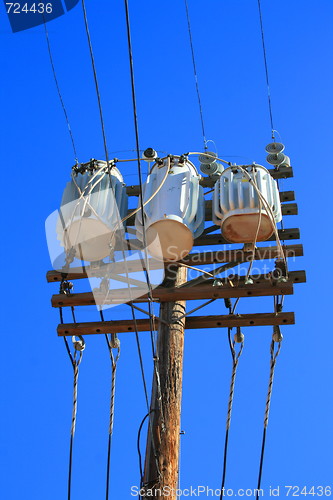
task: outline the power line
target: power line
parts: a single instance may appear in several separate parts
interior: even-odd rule
[[[95,84],[95,86],[98,103],[100,118],[103,140],[105,155],[108,167],[109,165],[109,159],[103,114],[101,99],[96,68],[95,61],[91,39],[90,35],[88,19],[87,13],[85,5],[85,0],[82,0],[82,7],[87,38],[89,49]],[[139,356],[140,366],[144,389],[145,397],[148,409],[149,411],[149,404],[146,380],[145,377],[140,343],[137,326],[135,314],[132,303],[130,302],[132,313],[132,317],[134,325],[135,332],[138,351]],[[138,158],[139,158],[140,150],[138,140],[138,133],[136,128],[137,147],[136,149]],[[136,114],[136,107],[135,109],[135,116]]]
[[[154,367],[154,373],[159,393],[160,408],[163,426],[164,424],[162,398],[160,383],[159,366],[155,348],[156,349],[153,337],[153,331],[155,330],[154,317],[152,309],[152,288],[149,275],[149,271],[147,249],[145,224],[144,215],[143,190],[142,174],[140,156],[139,131],[137,110],[135,86],[134,69],[130,21],[128,0],[124,0],[128,48],[128,52],[130,71],[132,102],[134,127],[135,131],[135,138],[137,157],[137,165],[139,181],[139,199],[143,230],[143,241],[145,261],[145,275],[148,288],[148,305],[150,329]],[[149,417],[149,430],[152,436],[152,446],[156,467],[159,477],[161,474],[157,458],[154,434],[150,415]],[[150,414],[147,391],[145,385],[145,393],[147,404],[147,409],[149,416]],[[142,373],[143,373],[142,358],[140,351],[140,361]],[[136,331],[136,338],[139,350],[139,336]],[[133,318],[135,318],[134,308],[132,311]]]
[[[140,157],[139,131],[136,98],[135,85],[134,72],[133,55],[131,37],[131,33],[128,0],[124,0],[125,7],[126,21],[129,60],[131,85],[132,101],[135,136],[137,159],[137,164],[139,180],[139,196],[143,230],[143,241],[145,257],[146,270],[145,274],[148,288],[149,288],[149,300],[148,304],[150,317],[150,321],[152,317],[151,305],[152,297],[152,290],[149,275],[147,252],[146,235],[144,215],[143,205],[143,188],[142,173]],[[154,353],[154,346],[153,348],[153,355]]]
[[[274,133],[275,131],[273,123],[272,105],[271,100],[271,93],[270,88],[268,68],[266,48],[265,42],[263,22],[262,16],[261,5],[261,0],[258,0],[258,6],[260,22],[260,26],[262,43],[265,70],[267,89],[268,102],[269,110],[270,122],[271,126],[272,138],[275,142],[275,137]]]
[[[112,372],[111,377],[111,387],[110,406],[109,427],[108,440],[107,463],[106,486],[106,500],[110,499],[109,498],[110,470],[111,462],[111,454],[112,440],[114,419],[115,401],[116,377],[117,363],[119,359],[120,355],[120,343],[115,335],[111,334],[111,340],[106,334],[105,336],[110,355]],[[102,321],[104,321],[104,317],[101,309],[100,313]],[[117,353],[114,357],[113,350],[114,348],[117,349]]]
[[[145,275],[148,288],[148,306],[150,326],[150,331],[152,347],[152,351],[154,362],[154,367],[158,384],[159,385],[158,363],[156,356],[156,348],[153,336],[153,331],[155,331],[154,316],[152,309],[152,288],[149,275],[149,271],[147,249],[146,232],[144,216],[143,189],[142,173],[140,157],[139,131],[136,98],[134,73],[133,52],[132,48],[129,9],[128,0],[124,0],[126,19],[129,63],[130,67],[131,89],[132,97],[133,117],[134,123],[137,158],[137,164],[139,180],[139,194],[140,206],[143,230],[143,241],[145,260]]]
[[[85,342],[82,336],[78,335],[79,340],[78,341],[74,335],[72,338],[74,349],[74,354],[72,354],[66,337],[64,335],[64,342],[73,370],[73,401],[72,416],[70,436],[69,456],[68,475],[67,498],[71,500],[72,471],[74,437],[75,433],[77,410],[77,394],[79,370],[79,366],[82,360],[83,352],[85,348]],[[71,294],[72,283],[65,279],[65,274],[60,284],[60,294],[69,295]],[[71,310],[73,322],[77,323],[75,314],[75,310],[73,306],[71,306]],[[62,308],[59,309],[60,319],[60,323],[64,324]]]
[[[76,426],[77,406],[77,394],[78,386],[79,366],[82,360],[82,356],[85,345],[83,338],[79,336],[80,340],[76,341],[74,336],[73,339],[74,351],[74,355],[71,353],[67,339],[64,337],[65,344],[67,352],[69,356],[73,369],[73,402],[72,415],[70,436],[69,455],[68,473],[67,490],[67,496],[68,500],[72,499],[71,498],[72,474],[73,454],[73,450],[75,430]],[[61,310],[60,315],[60,320],[63,324],[63,316]],[[75,318],[75,314],[72,307],[73,318]],[[77,353],[79,353],[78,359],[77,357]]]
[[[87,14],[85,4],[85,0],[82,0],[82,7],[83,13],[86,32],[89,49],[94,78],[96,92],[98,103],[99,113],[103,139],[104,148],[107,164],[109,167],[109,158],[107,144],[103,114],[101,99],[100,93],[94,56],[92,44],[90,34]]]
[[[232,372],[230,384],[228,407],[226,425],[225,442],[224,446],[223,467],[221,486],[220,500],[224,497],[224,488],[226,476],[229,434],[234,396],[235,384],[236,377],[239,358],[242,353],[244,345],[244,337],[239,328],[237,330],[236,337],[237,343],[240,343],[240,350],[236,354],[235,345],[236,341],[232,341],[231,334],[232,328],[228,327],[228,338],[232,359]],[[229,312],[231,315],[231,307],[229,307]]]
[[[139,461],[140,477],[140,486],[142,486],[143,479],[143,475],[142,456],[140,446],[140,444],[141,432],[144,424],[147,418],[151,416],[149,415],[156,410],[150,410],[145,416],[142,420],[139,427],[138,431],[137,440],[137,448]]]
[[[75,162],[79,164],[77,152],[71,127],[67,111],[64,102],[61,92],[58,80],[56,73],[49,37],[49,35],[45,19],[44,20],[44,27],[47,45],[49,57],[51,65],[53,76],[55,83],[58,95],[61,105],[66,121],[71,142],[73,150]]]
[[[204,149],[207,150],[207,142],[206,138],[204,122],[202,105],[201,100],[197,73],[196,64],[192,35],[191,25],[189,12],[187,0],[183,0],[185,1],[185,5],[187,21],[191,52],[195,83],[199,109],[201,125],[202,132],[204,145]]]
[[[263,467],[264,463],[264,457],[266,441],[266,436],[269,416],[270,406],[272,394],[274,375],[277,357],[280,353],[282,338],[279,327],[275,327],[274,330],[273,337],[270,348],[271,359],[270,360],[270,374],[269,378],[268,391],[266,401],[263,432],[261,450],[258,479],[258,483],[256,495],[256,500],[258,500],[259,496],[259,491],[261,487],[261,483]],[[275,350],[275,344],[278,344],[277,350]]]

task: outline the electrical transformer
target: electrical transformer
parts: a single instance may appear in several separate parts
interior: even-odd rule
[[[276,223],[282,220],[281,206],[277,184],[266,168],[260,165],[255,164],[242,167],[233,166],[225,169],[215,184],[213,196],[213,220],[215,224],[221,227],[221,232],[225,239],[232,243],[250,243],[256,241],[265,241],[271,237]],[[262,198],[258,195],[258,191],[262,194]]]
[[[109,174],[106,162],[93,160],[90,162],[73,168],[71,181],[67,183],[63,194],[57,228],[58,239],[67,252],[74,251],[75,257],[85,261],[97,261],[111,255],[115,242],[116,234],[122,227],[121,220],[127,214],[127,199],[126,188],[121,174],[115,166],[111,168]]]
[[[144,244],[143,231],[145,227],[147,249],[151,255],[157,259],[175,261],[182,259],[191,251],[194,239],[201,234],[204,228],[205,209],[203,189],[199,184],[200,177],[194,165],[184,157],[176,157],[172,156],[154,164],[144,185],[143,194],[143,221],[141,210],[136,214],[135,222],[137,238]]]

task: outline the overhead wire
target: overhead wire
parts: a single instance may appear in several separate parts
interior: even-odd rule
[[[266,400],[265,412],[264,419],[264,425],[262,439],[260,459],[258,478],[258,483],[256,493],[256,500],[258,500],[259,496],[259,491],[261,487],[262,474],[263,470],[264,461],[264,457],[266,442],[266,438],[269,416],[273,385],[275,370],[276,362],[281,348],[282,336],[279,341],[274,340],[274,333],[270,348],[270,371],[268,389]],[[275,349],[275,345],[278,344],[276,351]]]
[[[72,468],[73,446],[75,430],[76,426],[77,406],[77,392],[78,386],[79,366],[81,362],[82,358],[82,350],[85,348],[83,343],[83,348],[80,352],[78,360],[77,358],[76,360],[77,348],[74,343],[75,349],[74,355],[73,357],[72,364],[74,372],[73,387],[73,400],[72,421],[70,437],[70,447],[69,464],[68,487],[68,500],[70,500],[71,496],[71,490]]]
[[[237,354],[235,348],[235,343],[237,342],[231,340],[231,333],[232,329],[230,326],[228,329],[228,340],[231,354],[232,358],[232,373],[231,377],[229,395],[227,415],[226,424],[226,428],[224,444],[222,475],[220,494],[220,500],[224,497],[224,489],[226,477],[228,452],[229,436],[234,396],[236,376],[239,359],[242,353],[244,346],[244,338],[242,335],[242,340],[240,343],[240,347]],[[229,308],[229,312],[231,315],[231,308]]]
[[[75,336],[72,337],[72,340],[74,348],[74,354],[72,354],[66,337],[64,335],[64,342],[73,370],[73,403],[71,425],[70,435],[69,454],[68,472],[67,489],[67,496],[68,500],[71,500],[72,480],[73,450],[75,430],[76,426],[77,408],[77,396],[78,386],[79,366],[82,360],[82,355],[85,348],[85,342],[82,336],[79,335],[79,341],[76,340]],[[68,284],[68,280],[62,279],[60,286],[60,293],[68,295],[70,294],[69,288],[64,287],[64,284]],[[71,311],[74,323],[76,323],[76,320],[74,307],[71,307]],[[61,324],[63,324],[63,315],[62,308],[59,308],[60,320]]]
[[[97,74],[95,61],[93,49],[91,39],[90,33],[87,13],[85,4],[85,0],[81,0],[83,14],[86,33],[89,50],[93,73],[96,93],[98,104],[100,119],[105,155],[108,167],[110,173],[109,158],[107,143],[103,113],[101,98]]]
[[[266,81],[269,112],[272,137],[272,138],[275,143],[275,136],[274,132],[275,132],[273,121],[272,105],[271,98],[271,94],[269,76],[267,58],[266,48],[263,23],[261,4],[261,0],[257,0],[258,2],[258,7],[260,24],[261,36],[263,52],[265,72]]]
[[[203,110],[202,105],[200,93],[198,79],[196,64],[196,60],[195,55],[193,42],[192,35],[191,23],[189,11],[188,4],[187,0],[184,0],[186,13],[187,23],[191,52],[193,69],[195,82],[197,96],[199,108],[201,126],[204,146],[204,150],[207,151],[207,143],[205,129],[203,114]]]
[[[102,131],[104,150],[110,178],[110,185],[111,183],[110,166],[104,121],[103,112],[100,93],[93,49],[90,34],[87,13],[84,0],[82,0],[82,7],[86,32],[90,55],[94,78],[96,92],[98,103],[101,127]],[[148,410],[149,410],[149,403],[147,387],[143,363],[140,341],[135,313],[132,302],[130,301],[132,315],[139,358],[141,374],[142,378],[145,398]],[[138,159],[140,155],[140,149],[137,142],[136,150]],[[124,256],[124,261],[126,265],[126,260]],[[127,7],[127,14],[128,12],[128,5]],[[128,276],[128,271],[126,273]]]
[[[150,410],[145,416],[142,420],[139,427],[138,431],[137,440],[137,449],[139,461],[140,477],[141,479],[140,488],[143,486],[142,480],[143,482],[143,474],[142,457],[140,443],[141,434],[143,426],[147,418],[151,416],[149,415],[156,410]]]
[[[67,125],[71,143],[74,155],[74,159],[77,165],[79,163],[77,151],[72,130],[70,123],[69,118],[65,104],[63,99],[58,80],[54,63],[52,51],[47,26],[45,19],[43,14],[43,21],[46,39],[48,52],[51,66],[54,80],[61,105],[65,118]]]
[[[261,0],[257,0],[258,2],[258,6],[260,25],[261,36],[264,62],[267,91],[269,111],[270,122],[271,128],[271,137],[275,143],[275,132],[279,135],[281,141],[281,137],[278,131],[274,127],[273,120],[273,116],[270,87],[268,67],[267,56],[264,31],[261,4]],[[284,224],[282,219],[280,225],[281,229],[284,230]],[[280,186],[279,179],[277,179],[278,190],[280,190]]]
[[[147,251],[146,237],[143,204],[143,189],[142,174],[140,156],[138,117],[137,111],[135,85],[134,72],[133,52],[132,47],[129,8],[128,0],[124,0],[128,49],[128,53],[130,70],[130,74],[132,101],[133,116],[135,135],[135,139],[137,155],[137,165],[139,180],[139,199],[143,230],[143,241],[144,251],[145,273],[148,289],[148,303],[151,341],[154,367],[154,373],[156,381],[161,417],[162,427],[162,432],[165,427],[164,421],[163,402],[160,383],[159,366],[158,357],[156,354],[156,340],[154,337],[153,333],[156,329],[154,322],[152,292],[152,288],[149,275],[149,267]],[[151,434],[153,450],[155,456],[156,468],[159,476],[161,476],[161,471],[158,463],[153,429],[151,420],[149,415],[149,430]],[[149,412],[149,405],[148,407],[148,414]]]
[[[110,477],[111,455],[112,439],[114,422],[115,401],[116,379],[117,363],[119,359],[120,355],[120,344],[118,339],[112,333],[110,339],[106,333],[105,336],[110,356],[111,364],[111,387],[110,404],[109,427],[108,438],[107,461],[106,486],[106,500],[110,499],[109,498]],[[102,310],[100,310],[101,320],[104,321],[104,316]],[[117,349],[117,353],[114,357],[113,349]]]
[[[132,103],[134,127],[135,133],[135,139],[137,155],[137,165],[139,181],[139,202],[140,206],[138,211],[142,212],[141,213],[143,232],[143,241],[145,261],[145,273],[148,289],[148,305],[150,316],[151,335],[153,354],[153,358],[156,357],[154,341],[153,340],[153,332],[154,328],[152,316],[152,287],[150,282],[147,249],[145,223],[144,215],[143,188],[142,173],[140,157],[139,132],[135,85],[134,72],[133,52],[132,48],[131,33],[129,10],[128,0],[124,0],[126,23],[128,50],[130,72]],[[164,180],[165,182],[169,169],[167,167]],[[157,195],[158,190],[156,192]]]

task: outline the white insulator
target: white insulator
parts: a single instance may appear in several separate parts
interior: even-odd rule
[[[225,239],[232,243],[250,243],[255,241],[264,241],[268,239],[272,236],[275,224],[282,219],[281,206],[277,184],[266,169],[262,166],[258,165],[244,167],[251,177],[254,182],[249,182],[248,178],[241,168],[237,168],[236,166],[227,168],[215,184],[213,198],[213,220],[215,224],[221,227],[221,232]],[[256,190],[255,185],[263,196],[271,210],[272,214],[260,199]]]
[[[286,155],[284,155],[284,160],[277,166],[282,167],[290,167],[290,157]]]
[[[200,169],[202,173],[214,179],[216,179],[221,175],[224,170],[224,168],[222,164],[215,161],[213,163],[209,164],[200,164]]]
[[[217,155],[215,152],[207,151],[205,153],[201,153],[198,158],[200,163],[203,164],[210,164],[214,162],[217,157]]]
[[[201,172],[206,175],[214,179],[217,179],[221,174],[224,170],[224,169],[223,165],[214,159],[218,157],[216,153],[207,151],[206,153],[203,153],[199,155],[200,167]]]
[[[142,159],[149,163],[156,160],[157,156],[157,152],[152,148],[148,148],[143,152],[142,157]]]
[[[106,167],[106,162],[99,161],[95,163],[95,170],[82,173],[73,174],[71,181],[67,183],[63,194],[57,228],[58,238],[67,251],[74,249],[77,258],[90,262],[100,260],[110,255],[115,243],[116,233],[122,226],[120,222],[127,212],[127,199],[126,188],[121,174],[117,168],[113,166],[109,174]],[[110,188],[110,177],[112,186]]]
[[[284,151],[285,147],[282,143],[274,142],[268,144],[265,149],[267,153],[271,153],[275,154],[280,153],[283,151]]]
[[[144,224],[146,235],[147,248],[150,254],[157,259],[177,261],[185,257],[192,249],[195,237],[199,236],[204,229],[205,209],[203,188],[199,184],[200,177],[194,165],[188,160],[179,163],[179,158],[164,159],[163,165],[154,164],[144,185],[143,196],[143,203],[149,201],[144,207]],[[137,238],[144,243],[142,217],[141,210],[136,215],[135,222]],[[169,160],[170,164],[169,172],[166,177],[166,170],[169,166]]]
[[[266,158],[266,161],[270,164],[277,166],[281,164],[285,161],[286,156],[282,153],[276,153],[272,154],[268,154]]]
[[[234,339],[235,343],[243,343],[245,339],[245,337],[243,333],[239,330],[239,332],[238,330],[236,334],[235,332]]]

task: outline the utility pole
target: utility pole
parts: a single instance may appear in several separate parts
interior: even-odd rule
[[[181,407],[183,366],[184,338],[185,312],[186,302],[182,300],[175,302],[162,302],[160,308],[160,323],[156,353],[158,374],[154,376],[153,383],[151,405],[151,422],[148,428],[148,433],[144,477],[144,484],[147,490],[152,489],[147,496],[160,499],[176,500],[176,492],[178,481]],[[167,265],[164,283],[164,287],[176,287],[186,282],[187,278],[187,268],[181,266]],[[160,389],[158,387],[157,377],[159,377]]]

